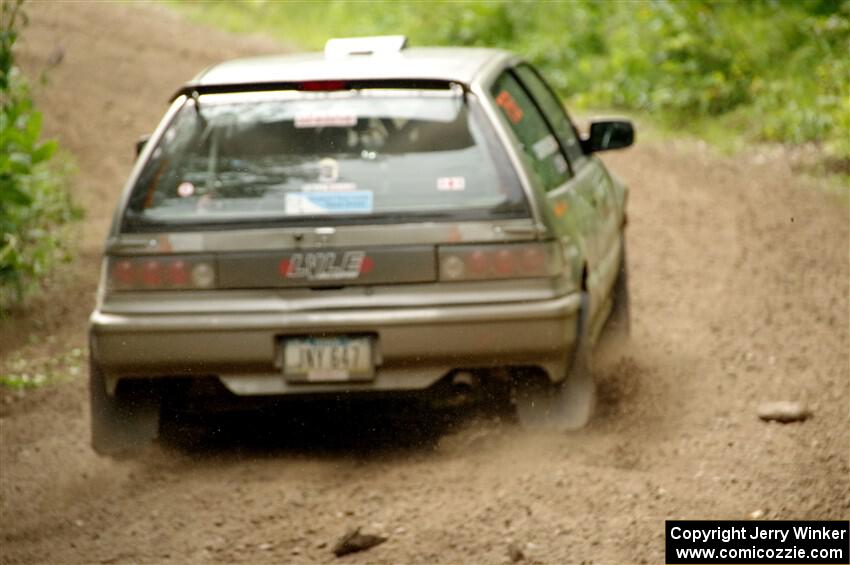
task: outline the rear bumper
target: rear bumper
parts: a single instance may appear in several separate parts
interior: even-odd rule
[[[492,304],[281,312],[161,314],[112,314],[96,310],[89,318],[93,360],[103,372],[111,389],[120,378],[218,376],[233,393],[244,395],[383,390],[409,390],[426,388],[453,370],[511,366],[536,366],[545,369],[552,380],[560,380],[566,373],[575,341],[580,300],[579,294],[568,294],[554,299]],[[377,366],[374,380],[363,383],[286,383],[275,363],[280,340],[285,335],[370,334],[376,337]]]

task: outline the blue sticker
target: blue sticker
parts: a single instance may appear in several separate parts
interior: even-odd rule
[[[310,215],[333,214],[364,213],[372,213],[373,205],[373,192],[360,191],[322,192],[301,192],[287,193],[285,199],[285,214],[290,215]]]

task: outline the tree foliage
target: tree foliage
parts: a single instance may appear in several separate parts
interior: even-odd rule
[[[816,142],[847,159],[850,155],[850,0],[647,0],[621,1],[579,0],[556,2],[499,2],[495,1],[366,3],[341,1],[284,3],[259,0],[237,4],[221,1],[182,5],[198,17],[237,31],[265,31],[304,48],[321,48],[327,37],[403,33],[416,45],[461,45],[502,47],[524,54],[534,62],[572,105],[588,108],[612,108],[648,113],[674,127],[688,129],[694,122],[710,120],[750,139],[796,143]]]
[[[15,65],[12,50],[18,35],[18,30],[24,19],[21,9],[22,0],[3,0],[0,4],[0,235],[0,309],[21,304],[26,293],[49,269],[56,260],[67,256],[67,249],[60,226],[79,216],[80,212],[73,206],[64,178],[50,162],[57,148],[55,141],[41,141],[41,114],[34,109],[28,85]]]

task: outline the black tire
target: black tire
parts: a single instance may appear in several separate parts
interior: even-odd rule
[[[625,237],[623,237],[621,258],[617,278],[612,289],[612,308],[602,333],[602,340],[622,343],[629,339],[631,332],[630,307],[630,298],[628,284],[628,266]]]
[[[104,376],[94,361],[90,361],[90,383],[91,442],[93,448],[98,454],[117,457],[131,455],[147,446],[157,438],[159,429],[159,400],[150,382],[122,383],[114,395],[107,394]]]
[[[522,426],[531,429],[539,429],[555,431],[573,431],[585,427],[591,419],[596,404],[596,390],[591,363],[591,355],[586,317],[588,298],[583,293],[578,325],[578,338],[571,366],[565,379],[558,383],[552,383],[544,374],[542,379],[517,383],[514,397],[517,419]]]

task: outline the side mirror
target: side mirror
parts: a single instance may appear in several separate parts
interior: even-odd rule
[[[590,153],[609,150],[624,148],[633,144],[634,140],[634,129],[632,123],[627,120],[600,120],[591,123],[588,137],[582,140],[582,146],[586,153]]]
[[[146,145],[149,140],[151,136],[149,135],[141,135],[137,140],[135,144],[135,155],[138,159],[138,157]]]

